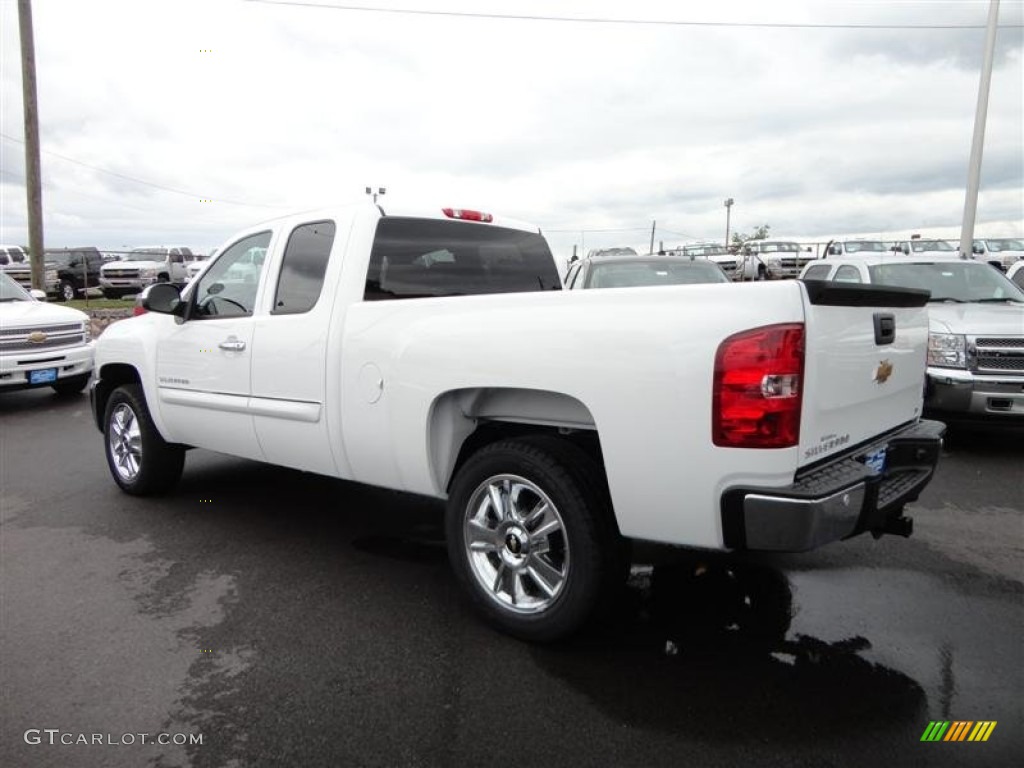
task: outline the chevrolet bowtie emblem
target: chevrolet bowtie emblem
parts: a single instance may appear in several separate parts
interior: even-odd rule
[[[887,360],[882,360],[875,371],[874,381],[880,384],[886,382],[890,377],[893,371],[893,365]]]
[[[31,343],[37,344],[41,344],[45,342],[48,337],[46,333],[41,331],[35,331],[28,334],[27,340]]]

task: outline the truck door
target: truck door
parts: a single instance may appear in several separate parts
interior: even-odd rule
[[[269,313],[261,313],[255,320],[251,409],[254,415],[256,432],[267,462],[335,476],[337,471],[329,441],[325,402],[327,342],[334,296],[324,290],[325,279],[336,240],[336,221],[322,220],[298,225],[288,233],[282,258],[277,265],[276,280],[267,288],[271,297]],[[337,249],[340,258],[343,242]]]
[[[252,413],[249,409],[254,312],[262,280],[250,270],[263,268],[248,265],[243,278],[231,270],[255,248],[267,249],[273,232],[267,231],[244,237],[225,250],[206,272],[190,295],[190,308],[184,322],[173,325],[157,343],[157,379],[159,407],[174,440],[253,459],[263,459],[256,436]]]

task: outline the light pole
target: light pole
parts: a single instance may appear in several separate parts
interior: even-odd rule
[[[727,212],[727,219],[725,239],[724,245],[727,250],[729,246],[730,224],[731,212],[731,208],[734,203],[733,198],[727,198],[724,202]]]
[[[984,48],[969,166],[959,250],[962,258],[970,258],[973,253],[973,240],[986,124],[990,86],[998,21],[999,0],[990,0]]]
[[[365,189],[365,193],[372,196],[373,203],[376,204],[378,195],[384,195],[386,192],[386,188],[380,186],[375,192],[371,187],[367,186]]]

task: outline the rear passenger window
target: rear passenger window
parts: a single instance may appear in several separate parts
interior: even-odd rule
[[[856,267],[849,265],[843,265],[838,269],[834,278],[833,279],[834,282],[855,283],[861,283],[862,281],[859,271]]]
[[[335,236],[336,227],[334,221],[322,221],[299,226],[293,230],[285,248],[272,314],[291,314],[308,312],[317,302],[322,289],[325,272]]]
[[[371,256],[364,296],[365,300],[379,300],[452,296],[548,290],[561,290],[562,284],[549,248],[541,234],[477,223],[395,217],[386,217],[379,221]]]
[[[831,268],[831,265],[816,265],[807,269],[804,275],[803,279],[808,280],[822,280],[826,279]]]

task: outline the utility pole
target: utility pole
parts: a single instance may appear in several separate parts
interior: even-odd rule
[[[724,202],[727,212],[727,218],[725,240],[724,246],[727,250],[729,246],[731,208],[735,201],[731,198],[727,198]]]
[[[26,167],[26,185],[31,273],[31,284],[34,289],[44,290],[44,252],[38,111],[33,32],[30,0],[18,0],[22,79]]]
[[[997,27],[999,0],[990,0],[983,57],[970,159],[966,194],[959,249],[962,257],[969,257],[973,252],[973,239],[976,214],[988,103]]]
[[[652,226],[650,242],[649,253],[653,253],[654,251],[653,249],[655,237],[656,220],[652,221]]]

